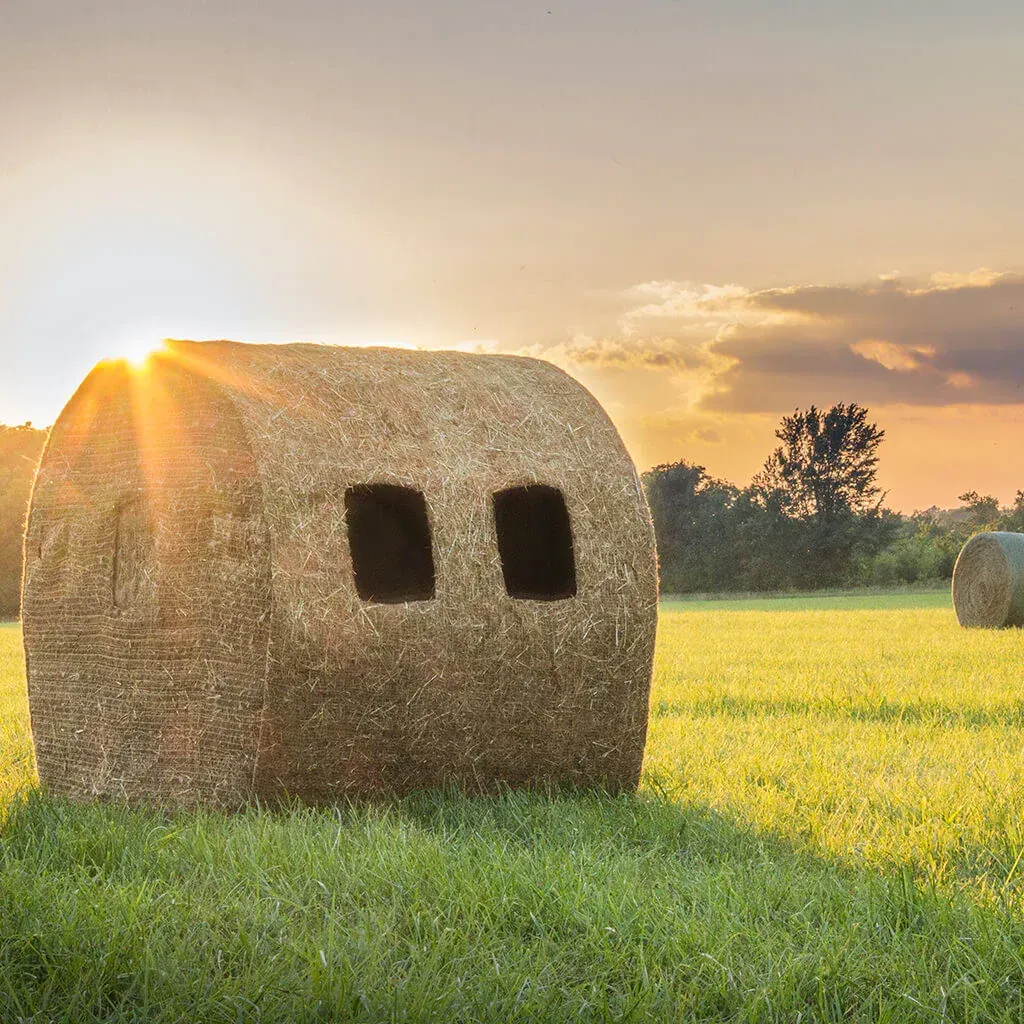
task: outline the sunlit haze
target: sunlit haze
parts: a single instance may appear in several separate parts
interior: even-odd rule
[[[743,484],[766,457],[779,416],[802,404],[860,401],[887,431],[880,474],[894,508],[949,505],[969,487],[1009,500],[1024,481],[1016,450],[1024,419],[1024,118],[1023,7],[1008,3],[690,3],[672,0],[313,2],[142,4],[128,0],[6,0],[0,7],[0,422],[49,424],[90,367],[103,358],[143,359],[165,337],[403,345],[531,354],[555,361],[584,382],[606,405],[641,468],[682,457]]]

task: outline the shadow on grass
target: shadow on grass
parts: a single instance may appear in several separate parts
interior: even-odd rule
[[[670,1020],[1020,1020],[1024,924],[1014,916],[923,891],[906,870],[884,875],[844,866],[795,848],[783,838],[744,829],[709,808],[646,798],[519,792],[474,799],[451,793],[420,794],[388,806],[165,814],[107,806],[74,806],[30,793],[13,808],[0,833],[0,1019],[148,1020],[443,1020],[447,1021]]]

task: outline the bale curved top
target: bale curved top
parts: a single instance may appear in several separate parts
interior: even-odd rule
[[[190,716],[164,695],[142,694],[148,715],[159,701],[176,712],[154,759],[145,724],[128,743],[135,759],[128,772],[107,746],[64,759],[64,778],[85,764],[92,790],[192,797],[294,794],[315,800],[452,783],[476,789],[543,780],[633,788],[642,761],[658,590],[651,523],[636,471],[611,421],[585,388],[551,364],[526,358],[331,346],[171,342],[139,379],[101,370],[68,409],[94,405],[99,388],[119,411],[73,433],[57,428],[41,467],[29,541],[75,519],[90,545],[73,544],[66,558],[85,581],[111,550],[124,489],[164,493],[151,546],[153,607],[207,608],[204,644],[229,651],[244,633],[246,656],[237,676],[249,680],[213,734],[203,723],[202,694],[219,707],[217,672],[152,652],[146,666],[192,694]],[[26,643],[41,770],[60,759],[46,755],[50,721],[75,725],[74,702],[94,685],[111,694],[131,693],[138,664],[84,664],[91,649],[85,626],[74,632],[74,647],[55,636],[55,621],[70,622],[74,594],[46,584],[48,569],[40,562],[26,575]],[[406,494],[419,511],[433,579],[393,603],[358,587],[349,533],[353,495]],[[572,580],[548,595],[516,590],[497,533],[499,495],[525,493],[535,500],[529,529],[561,537],[550,516],[568,516]],[[99,599],[110,565],[94,588],[88,628],[121,651],[126,616]],[[220,530],[248,538],[226,563],[202,558],[212,528],[201,504],[229,507]],[[236,605],[250,607],[248,618],[221,618],[224,572],[252,581]],[[143,617],[133,627],[132,650],[151,642],[153,631]],[[173,759],[209,747],[202,773]],[[95,514],[79,510],[74,495],[90,495]],[[188,472],[154,472],[152,465],[180,463]],[[110,721],[109,706],[98,718],[80,737]],[[137,467],[126,475],[110,476],[113,463]],[[176,513],[191,494],[191,520]],[[236,736],[235,719],[246,722],[244,741]],[[80,672],[68,693],[69,666]],[[166,426],[152,425],[156,405]],[[225,424],[220,436],[204,423]]]
[[[999,628],[1024,625],[1024,535],[1007,532],[987,532],[973,536],[963,547],[955,564],[952,582],[952,598],[958,622],[965,627]]]

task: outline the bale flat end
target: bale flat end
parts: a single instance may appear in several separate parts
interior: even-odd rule
[[[952,598],[959,625],[969,628],[1003,628],[1024,625],[1024,535],[1000,532],[989,532],[976,535],[965,544],[958,557],[952,578]]]

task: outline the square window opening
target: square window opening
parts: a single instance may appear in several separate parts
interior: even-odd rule
[[[559,489],[547,485],[534,484],[510,488],[493,494],[494,512],[498,546],[506,590],[512,598],[553,601],[576,597],[577,584],[571,525],[564,497]]]
[[[359,598],[378,603],[399,603],[432,599],[435,595],[435,574],[431,535],[424,494],[416,489],[389,484],[368,484],[349,487],[345,495],[346,520],[356,588]]]

